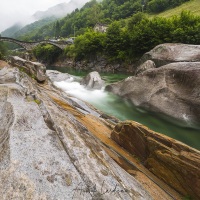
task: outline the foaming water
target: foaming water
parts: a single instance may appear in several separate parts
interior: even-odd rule
[[[54,82],[55,85],[64,91],[68,94],[74,97],[78,98],[87,102],[91,104],[97,108],[98,109],[106,113],[114,116],[120,119],[121,120],[134,119],[136,118],[133,118],[135,110],[133,112],[133,105],[128,102],[123,100],[119,97],[115,95],[105,91],[103,87],[100,91],[96,89],[94,90],[88,89],[84,86],[77,82],[72,78],[71,78],[64,81],[58,82]],[[145,112],[144,110],[143,113]]]
[[[60,88],[68,94],[72,95],[72,96],[76,97],[93,104],[100,102],[106,99],[108,95],[104,90],[103,88],[100,90],[89,90],[79,83],[74,81],[73,78],[71,78],[64,81],[58,82],[54,82],[55,85]]]
[[[171,118],[164,118],[159,115],[144,110],[140,108],[135,107],[134,105],[129,102],[124,100],[117,96],[107,92],[103,89],[99,90],[90,90],[86,88],[78,82],[73,80],[75,79],[71,78],[64,81],[58,82],[54,82],[55,85],[60,88],[68,94],[72,96],[88,102],[94,106],[98,109],[106,113],[107,114],[112,115],[122,120],[133,120],[145,125],[151,129],[160,133],[162,133],[168,136],[183,142],[195,148],[200,150],[200,130],[189,128],[184,127],[177,123],[173,119],[173,124]]]

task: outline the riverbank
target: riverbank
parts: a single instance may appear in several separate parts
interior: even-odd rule
[[[89,90],[84,87],[74,80],[66,80],[67,81],[56,82],[56,85],[64,91],[69,94],[76,97],[88,102],[100,110],[104,112],[109,115],[112,115],[116,117],[121,120],[133,120],[142,124],[150,128],[155,131],[163,134],[183,142],[188,145],[199,150],[200,150],[200,135],[199,133],[200,129],[194,128],[189,128],[185,126],[185,123],[178,121],[164,115],[160,115],[135,106],[130,102],[110,93],[103,90]],[[120,74],[100,73],[103,78],[107,84],[121,80],[128,76],[127,74]],[[51,67],[51,69],[56,69],[62,72],[68,72],[73,75],[81,77],[86,76],[87,72],[72,70],[69,71],[68,68],[63,68]]]
[[[119,73],[130,73],[134,74],[136,67],[136,65],[132,63],[112,63],[110,62],[106,59],[102,57],[99,57],[93,60],[89,60],[75,61],[72,59],[66,58],[68,59],[61,59],[58,61],[52,64],[52,66],[59,67],[66,67],[66,66],[72,69],[83,71],[96,71],[100,72]]]

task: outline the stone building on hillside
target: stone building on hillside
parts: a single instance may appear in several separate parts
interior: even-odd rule
[[[105,33],[108,27],[107,25],[101,23],[97,23],[94,28],[94,31],[99,32]]]

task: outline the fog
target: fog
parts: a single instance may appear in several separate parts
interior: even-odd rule
[[[8,28],[14,24],[20,22],[25,24],[31,22],[31,17],[35,12],[40,11],[44,11],[51,7],[63,2],[67,3],[71,1],[69,0],[7,0],[1,2],[0,19],[0,32],[4,31],[7,27]],[[82,4],[86,2],[90,0],[70,0],[76,4],[80,3],[81,4]]]

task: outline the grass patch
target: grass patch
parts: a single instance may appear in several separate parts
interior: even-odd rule
[[[35,99],[34,102],[39,105],[41,104],[41,101],[39,99]]]
[[[160,17],[164,17],[168,18],[173,16],[176,15],[180,15],[183,10],[186,10],[191,12],[192,14],[200,16],[200,0],[190,0],[190,1],[183,4],[175,8],[170,9],[163,12],[159,14],[149,15],[150,18],[157,17],[155,16]]]

